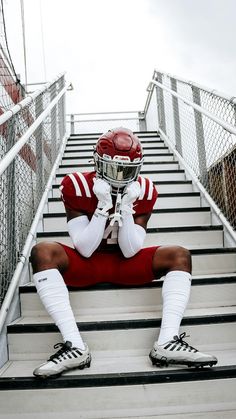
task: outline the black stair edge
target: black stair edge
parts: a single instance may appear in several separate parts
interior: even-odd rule
[[[141,137],[141,143],[144,144],[149,143],[153,143],[155,144],[157,142],[164,143],[164,140],[163,140],[159,137],[155,135],[146,135]],[[69,137],[67,141],[67,145],[69,141],[69,143],[73,143],[75,141],[81,142],[81,144],[84,140],[87,141],[91,141],[91,143],[87,143],[85,144],[93,145],[95,144],[99,137],[87,137],[81,138],[75,137],[77,138],[71,138]],[[155,140],[154,141],[150,141],[150,138],[155,138]]]
[[[200,192],[179,192],[175,193],[159,193],[158,196],[160,198],[164,198],[171,197],[169,198],[176,197],[200,197]],[[57,197],[53,198],[48,198],[48,202],[57,202],[62,201],[60,197]]]
[[[234,247],[231,247],[227,248],[206,248],[201,249],[201,248],[197,249],[193,249],[189,252],[193,255],[201,255],[212,254],[229,253],[236,253],[236,248]]]
[[[151,228],[147,228],[147,233],[152,234],[158,233],[179,232],[189,232],[202,231],[200,232],[209,231],[223,231],[223,226],[221,225],[216,225],[214,226],[186,226],[180,227],[161,227],[157,228],[153,227]],[[56,231],[54,232],[38,232],[36,236],[40,238],[45,237],[68,237],[69,235],[68,231]]]
[[[59,168],[63,168],[78,167],[94,167],[94,164],[92,163],[82,163],[80,164],[67,164],[59,165]],[[166,164],[174,165],[179,164],[177,161],[166,161],[162,160],[164,161],[152,162],[144,162],[142,167],[146,168],[145,167],[145,165],[153,165]]]
[[[63,157],[62,160],[69,160],[73,159],[77,160],[76,159],[80,160],[81,159],[86,159],[86,158],[90,159],[94,157],[90,155],[86,156],[81,156],[77,155],[79,156],[69,157]],[[157,154],[153,154],[150,156],[170,156],[174,157],[174,154],[172,153],[159,153]],[[144,163],[152,163],[147,161],[147,162]],[[156,162],[156,163],[160,163],[158,162],[160,161]],[[145,159],[145,154],[144,157]],[[176,160],[175,162],[177,162]]]
[[[164,281],[160,280],[155,280],[149,283],[144,284],[140,285],[125,285],[109,283],[105,282],[96,284],[91,286],[83,287],[78,287],[66,286],[70,292],[87,291],[94,291],[117,290],[136,289],[157,288],[161,288]],[[192,286],[217,285],[228,284],[232,284],[236,283],[236,274],[235,276],[223,277],[211,278],[207,277],[199,278],[192,278]],[[23,285],[19,287],[19,294],[37,293],[36,287],[33,285]]]
[[[236,365],[225,366],[209,368],[205,367],[200,369],[194,368],[174,370],[161,370],[145,372],[112,373],[108,374],[74,375],[63,375],[58,378],[41,379],[33,377],[18,377],[0,378],[0,390],[29,390],[52,389],[62,388],[93,387],[97,387],[137,385],[148,385],[162,383],[166,383],[200,381],[205,381],[223,379],[231,379],[236,377]]]
[[[146,153],[145,152],[144,157],[157,156],[174,156],[174,154],[172,153],[153,153],[155,154],[150,153]],[[86,156],[70,157],[70,159],[74,159],[78,158],[82,159],[91,158],[93,157],[93,154],[91,150],[90,150],[89,154]],[[64,153],[65,156],[65,153],[71,154],[69,153],[76,153],[76,150],[65,150]],[[80,151],[85,151],[86,153],[86,150],[78,150],[78,153],[80,153]],[[167,148],[168,147],[159,147],[159,149],[162,148],[160,149]]]
[[[71,136],[69,137],[80,136],[100,136],[104,133],[74,133],[69,135]],[[154,134],[158,136],[159,136],[161,135],[157,132],[159,131],[133,131],[133,133],[138,135],[139,134],[145,134],[149,135]]]
[[[138,329],[157,328],[161,326],[162,317],[158,318],[148,319],[119,320],[80,322],[76,322],[80,331],[102,331],[121,330]],[[215,324],[222,324],[236,322],[236,313],[226,313],[228,314],[206,315],[202,316],[186,317],[182,318],[181,326],[191,326]],[[7,333],[11,334],[42,333],[58,333],[58,327],[53,323],[17,324],[7,325]]]
[[[152,211],[152,214],[166,213],[176,213],[195,212],[210,212],[212,208],[208,207],[193,207],[187,208],[189,207],[185,208],[174,208],[160,209],[156,209]],[[55,213],[43,214],[43,218],[65,218],[66,216],[65,212],[60,212],[62,213]]]
[[[181,184],[192,184],[192,181],[190,180],[179,180],[173,181],[171,180],[167,181],[169,180],[165,181],[153,181],[153,184],[158,185],[163,185],[172,184],[176,185]],[[57,189],[61,186],[59,184],[55,184],[53,185],[52,186],[53,189]]]
[[[143,147],[143,150],[145,154],[145,150],[156,149],[154,150],[163,149],[168,149],[168,146],[157,147],[156,145],[154,146]],[[67,146],[74,147],[76,148],[77,146],[78,150],[76,151],[91,152],[91,149],[83,149],[81,150],[79,149],[80,145],[78,144],[67,144],[65,150],[66,151]],[[88,144],[81,144],[81,146],[85,146]],[[93,143],[92,145],[94,145]]]
[[[144,176],[145,178],[145,174],[161,174],[166,173],[171,174],[180,173],[184,173],[186,172],[182,169],[177,169],[179,170],[146,170],[141,172],[141,176]],[[60,174],[56,174],[56,177],[64,177],[69,173],[58,173]]]

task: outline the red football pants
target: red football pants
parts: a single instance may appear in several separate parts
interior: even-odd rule
[[[105,251],[105,250],[94,252],[90,258],[86,258],[82,256],[74,249],[65,245],[60,243],[63,247],[69,259],[69,265],[66,271],[62,273],[66,285],[78,287],[84,287],[93,285],[102,282],[108,282],[125,285],[140,285],[154,280],[154,276],[152,268],[152,262],[154,254],[158,246],[141,249],[137,254],[130,258],[125,258],[120,250],[113,252]]]

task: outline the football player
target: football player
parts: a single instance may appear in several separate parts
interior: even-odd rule
[[[68,222],[68,229],[74,248],[58,243],[48,243],[42,242],[33,247],[31,257],[34,281],[40,298],[45,308],[58,327],[63,337],[63,343],[58,343],[54,348],[61,348],[33,372],[36,377],[56,377],[68,369],[90,367],[91,355],[89,348],[80,335],[70,304],[67,286],[85,287],[101,282],[109,282],[125,285],[141,285],[165,276],[162,289],[163,311],[160,333],[149,355],[152,363],[157,365],[180,364],[191,366],[213,365],[217,363],[216,357],[201,352],[189,345],[185,340],[186,333],[179,334],[179,328],[190,296],[191,278],[191,256],[188,250],[179,246],[156,246],[143,248],[148,221],[157,198],[158,194],[151,180],[139,175],[143,162],[143,153],[139,138],[126,128],[119,128],[108,131],[99,138],[94,151],[95,171],[83,173],[78,172],[67,175],[63,180],[60,187]]]

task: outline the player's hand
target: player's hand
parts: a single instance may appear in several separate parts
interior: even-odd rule
[[[98,200],[98,208],[107,211],[111,208],[113,207],[112,199],[111,194],[111,186],[105,180],[98,178],[94,178],[93,180],[94,182],[93,191],[96,196]]]
[[[133,203],[139,198],[141,191],[140,183],[138,181],[134,181],[136,182],[133,182],[127,187],[124,195],[123,196],[121,203],[121,210],[124,211],[131,213],[134,213],[133,208]]]

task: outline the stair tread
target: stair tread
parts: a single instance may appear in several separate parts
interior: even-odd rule
[[[167,376],[169,371],[180,370],[189,370],[187,366],[170,366],[164,369],[152,365],[150,361],[147,353],[134,355],[135,353],[129,356],[127,355],[126,351],[117,352],[116,356],[110,356],[106,353],[104,358],[101,353],[96,351],[92,351],[92,362],[90,368],[86,368],[82,371],[76,370],[69,371],[64,374],[64,376],[78,376],[78,374],[82,375],[91,376],[98,374],[126,373],[133,372],[137,373],[142,372],[152,372],[159,371],[166,372]],[[32,372],[40,363],[45,362],[45,359],[36,359],[34,360],[26,360],[8,361],[0,370],[0,377],[28,377],[33,376]],[[218,359],[217,367],[231,366],[235,365],[236,353],[236,349],[220,350],[215,350],[213,346],[208,349],[208,353],[213,353]],[[207,374],[210,369],[206,369]]]
[[[161,308],[153,307],[147,311],[141,310],[148,307],[141,308],[139,312],[137,307],[134,307],[132,312],[132,308],[128,313],[129,307],[126,311],[123,307],[123,311],[117,312],[117,308],[114,312],[112,308],[106,309],[96,309],[94,313],[92,313],[88,314],[88,310],[84,309],[80,310],[79,314],[74,311],[75,316],[76,320],[80,323],[93,322],[105,321],[107,322],[119,320],[128,320],[126,321],[135,320],[160,319],[162,314]],[[236,314],[236,304],[235,306],[211,307],[203,307],[187,308],[185,314],[184,318],[188,317],[209,316],[214,316],[226,314]],[[17,319],[10,324],[10,325],[49,324],[53,323],[51,317],[47,316],[45,311],[42,311],[42,315],[30,316],[23,316]]]

